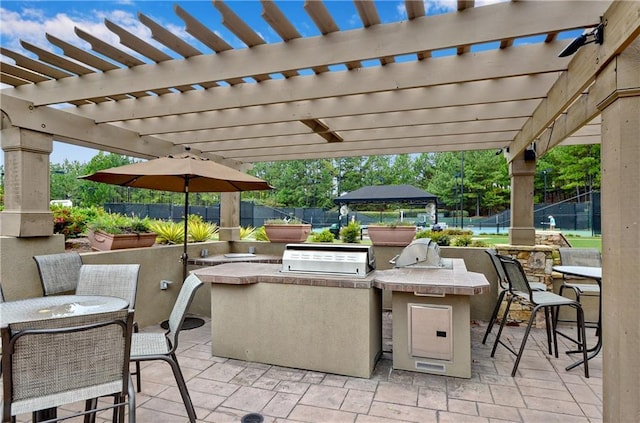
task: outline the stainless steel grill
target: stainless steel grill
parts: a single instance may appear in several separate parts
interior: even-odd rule
[[[397,268],[402,267],[429,268],[452,268],[452,260],[441,258],[439,245],[435,242],[428,238],[421,238],[413,241],[398,255],[389,261]]]
[[[375,269],[375,259],[373,246],[350,245],[296,244],[288,244],[285,248],[282,260],[282,272],[312,273],[347,276],[363,278]]]

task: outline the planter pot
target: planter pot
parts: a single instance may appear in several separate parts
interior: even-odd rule
[[[382,226],[368,225],[367,231],[370,239],[373,245],[388,246],[406,246],[411,243],[416,233],[416,226],[397,226],[393,227],[389,226]]]
[[[89,231],[88,236],[92,249],[103,251],[131,248],[149,247],[155,244],[157,233],[118,234],[110,234],[97,230],[99,231]]]
[[[286,243],[295,242],[305,242],[311,231],[311,224],[264,224],[265,230],[270,242]]]

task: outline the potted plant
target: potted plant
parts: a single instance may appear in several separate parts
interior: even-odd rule
[[[303,223],[297,219],[271,219],[266,221],[265,222],[264,227],[266,235],[270,242],[278,242],[282,243],[297,242],[305,242],[311,231],[311,225]]]
[[[97,216],[93,221],[88,224],[88,236],[91,246],[95,250],[99,250],[103,251],[128,248],[147,247],[154,245],[157,234],[150,231],[150,220],[146,218],[132,217],[127,216],[116,213],[104,213]]]
[[[406,246],[413,240],[416,233],[416,227],[413,223],[405,222],[396,221],[392,222],[381,222],[374,225],[368,225],[367,231],[370,239],[373,245],[388,246]]]

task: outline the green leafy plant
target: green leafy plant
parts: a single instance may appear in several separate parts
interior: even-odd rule
[[[247,227],[240,227],[240,239],[246,239],[255,238],[255,236],[256,228],[249,226]]]
[[[269,241],[268,237],[265,230],[264,226],[261,226],[254,231],[254,239],[258,241]]]
[[[359,239],[360,235],[361,227],[359,223],[355,221],[353,221],[342,227],[340,231],[340,236],[341,240],[345,243],[359,243]]]
[[[408,227],[410,226],[414,226],[416,225],[412,222],[406,221],[393,220],[395,221],[388,221],[378,222],[374,225],[380,226],[384,226],[394,228],[400,226]]]
[[[188,239],[192,242],[204,242],[213,239],[215,234],[217,233],[219,229],[215,223],[204,222],[203,220],[194,219],[192,220],[190,219],[188,226]]]
[[[184,242],[184,227],[183,222],[177,222],[157,220],[150,223],[150,229],[157,234],[156,242],[163,244],[180,244]]]
[[[316,232],[311,235],[311,241],[314,242],[328,242],[332,243],[334,241],[334,237],[333,233],[331,233],[329,229],[324,229],[324,230],[320,232]]]
[[[88,218],[88,214],[85,209],[56,205],[51,205],[51,211],[53,212],[54,226],[54,233],[63,234],[66,239],[71,238],[78,238],[86,231]]]
[[[471,236],[469,235],[461,235],[459,236],[454,237],[451,241],[451,245],[454,246],[471,246],[473,241]]]
[[[131,217],[116,213],[101,212],[87,225],[88,229],[95,231],[100,231],[111,234],[143,233],[147,233],[151,231],[150,226],[151,220],[147,218],[140,218],[135,216]]]

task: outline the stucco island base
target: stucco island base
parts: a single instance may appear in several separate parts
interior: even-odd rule
[[[372,276],[363,279],[318,275],[281,273],[279,264],[243,263],[231,263],[192,271],[202,280],[211,284],[212,352],[217,356],[358,377],[369,378],[381,351],[382,331],[381,291],[372,286]]]

